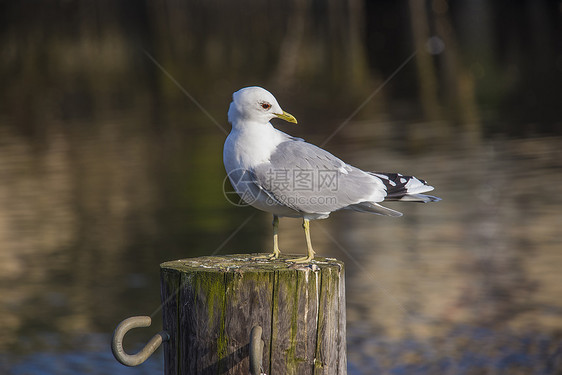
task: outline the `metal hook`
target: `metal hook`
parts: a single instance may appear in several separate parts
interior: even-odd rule
[[[129,366],[136,366],[141,364],[148,359],[161,344],[164,341],[168,341],[170,337],[166,331],[162,331],[152,337],[150,341],[138,353],[131,355],[124,352],[123,345],[123,341],[125,334],[133,328],[142,327],[149,327],[151,324],[151,318],[148,316],[134,316],[124,320],[116,327],[112,340],[112,351],[115,358],[124,365]]]
[[[261,375],[263,354],[264,341],[262,339],[262,326],[254,326],[251,331],[250,336],[250,352],[249,356],[250,366],[250,375]]]

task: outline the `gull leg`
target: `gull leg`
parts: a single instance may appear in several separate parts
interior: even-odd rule
[[[309,220],[305,218],[303,221],[303,226],[305,234],[307,245],[307,256],[294,259],[290,259],[286,261],[288,262],[299,263],[308,263],[312,261],[314,257],[315,253],[315,252],[312,247],[310,235],[309,222]]]
[[[280,252],[278,244],[278,233],[279,221],[278,216],[274,215],[273,216],[273,220],[272,224],[273,228],[273,240],[274,244],[273,253],[271,254],[271,258],[274,259],[278,259],[280,254]]]
[[[258,256],[251,259],[268,259],[270,260],[279,258],[280,252],[278,244],[278,234],[279,220],[278,216],[274,215],[273,216],[273,223],[272,221],[273,229],[273,241],[274,245],[273,249],[273,253],[263,256]]]

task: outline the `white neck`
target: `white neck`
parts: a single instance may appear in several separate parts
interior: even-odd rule
[[[284,133],[277,130],[269,123],[265,124],[255,122],[237,121],[232,124],[233,128],[226,141],[224,154],[225,164],[229,164],[233,163],[242,168],[249,168],[269,160],[271,154],[278,144],[285,140]]]

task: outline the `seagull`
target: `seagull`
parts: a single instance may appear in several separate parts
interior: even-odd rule
[[[310,220],[326,219],[332,212],[344,209],[387,216],[400,217],[402,213],[380,205],[381,201],[429,202],[440,201],[437,197],[421,194],[435,189],[423,180],[397,173],[367,172],[346,163],[326,150],[275,129],[269,121],[278,118],[297,124],[296,118],[282,109],[273,95],[264,88],[254,86],[243,88],[233,94],[227,117],[233,127],[224,144],[223,157],[224,165],[232,186],[244,202],[256,208],[273,214],[273,253],[261,258],[278,259],[280,255],[278,236],[279,217],[302,218],[307,247],[307,256],[288,260],[295,263],[310,263],[315,256],[310,237]]]

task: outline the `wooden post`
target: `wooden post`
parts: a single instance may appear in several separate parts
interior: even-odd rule
[[[264,345],[263,352],[263,372],[268,375],[279,374],[346,374],[345,284],[343,263],[334,259],[316,258],[313,264],[292,265],[281,260],[272,261],[252,260],[249,254],[185,259],[161,264],[163,312],[163,326],[172,339],[164,345],[165,375],[190,374],[249,374],[249,343],[251,329],[257,325],[262,327]]]

